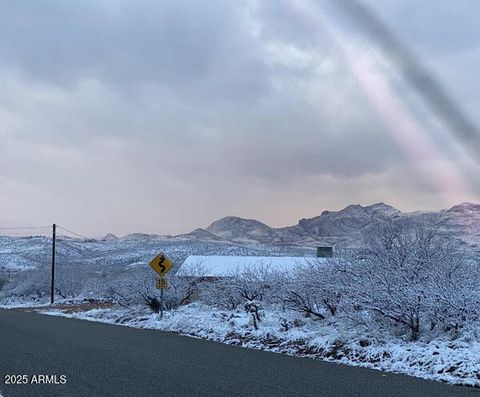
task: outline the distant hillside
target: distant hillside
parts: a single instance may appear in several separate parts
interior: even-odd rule
[[[240,243],[256,243],[279,245],[301,245],[336,244],[343,242],[354,246],[359,244],[359,237],[366,226],[375,221],[396,218],[423,218],[427,217],[442,224],[442,228],[454,233],[471,246],[480,247],[480,205],[468,203],[460,204],[448,209],[435,212],[421,211],[404,213],[389,205],[382,203],[376,203],[368,206],[350,205],[339,211],[323,211],[319,216],[301,219],[296,225],[280,228],[273,228],[255,219],[246,219],[238,217],[227,217],[217,220],[205,229],[208,233],[229,241]]]
[[[480,205],[468,203],[456,205],[451,208],[435,212],[421,211],[404,213],[384,203],[378,203],[368,206],[350,205],[339,211],[324,211],[318,216],[300,220],[296,225],[280,228],[273,228],[257,220],[230,216],[217,220],[205,229],[196,229],[189,233],[176,236],[136,233],[121,237],[109,234],[98,240],[91,239],[87,240],[57,236],[56,251],[59,277],[68,280],[72,278],[66,268],[96,271],[100,268],[110,272],[127,267],[133,271],[137,265],[144,265],[160,251],[166,252],[179,264],[189,255],[248,255],[311,256],[315,255],[314,247],[320,245],[333,245],[344,243],[350,247],[359,247],[362,243],[361,234],[375,220],[401,218],[428,218],[440,224],[442,229],[455,234],[467,244],[480,252]],[[48,278],[51,259],[51,240],[46,237],[14,237],[2,236],[0,240],[0,273],[12,271],[25,271],[41,267],[45,269],[44,276]]]
[[[237,217],[229,216],[216,221],[206,228],[206,231],[210,233],[226,240],[242,242],[256,241],[263,242],[263,241],[270,242],[274,237],[275,230],[268,226],[256,220],[250,219],[245,219]]]

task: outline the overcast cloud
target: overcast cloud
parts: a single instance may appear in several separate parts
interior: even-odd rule
[[[331,24],[362,45],[382,69],[400,99],[425,129],[443,157],[415,165],[399,146],[378,110],[368,101],[336,41],[313,19],[303,19],[289,1],[128,1],[88,0],[80,2],[54,1],[0,1],[0,224],[11,225],[62,224],[84,234],[101,235],[110,232],[122,235],[130,232],[179,233],[206,226],[220,216],[235,215],[258,219],[276,227],[295,223],[299,218],[317,215],[325,209],[338,209],[350,203],[386,202],[404,210],[445,208],[462,201],[479,201],[478,166],[465,155],[446,130],[420,105],[407,84],[393,74],[376,51],[339,13],[325,12]],[[447,88],[458,105],[478,124],[479,86],[476,69],[480,59],[479,8],[475,1],[368,0],[368,4],[421,59]],[[425,168],[440,173],[453,166],[466,181],[468,190],[447,192],[431,180]],[[325,0],[306,4],[324,12]]]

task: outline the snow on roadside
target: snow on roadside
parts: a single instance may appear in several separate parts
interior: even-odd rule
[[[121,307],[94,309],[84,312],[65,312],[58,310],[40,310],[41,314],[55,315],[141,328],[163,330],[235,345],[324,360],[406,374],[413,376],[456,384],[461,384],[480,387],[480,335],[473,335],[456,340],[438,339],[428,342],[406,342],[394,337],[382,338],[362,335],[353,331],[343,331],[333,326],[309,319],[300,319],[292,313],[270,310],[263,313],[263,317],[258,330],[254,330],[249,320],[249,315],[241,311],[231,312],[217,310],[195,303],[164,314],[163,321],[156,315],[143,308],[126,309]]]
[[[49,300],[44,300],[33,302],[30,301],[26,302],[21,302],[20,300],[16,299],[13,299],[9,300],[2,300],[2,303],[0,304],[0,308],[4,309],[25,308],[49,306]]]

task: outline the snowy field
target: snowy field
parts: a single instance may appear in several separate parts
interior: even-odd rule
[[[305,357],[393,372],[455,384],[460,384],[480,387],[480,335],[476,333],[454,340],[447,338],[412,342],[400,341],[393,337],[379,337],[349,330],[339,330],[334,322],[325,323],[311,319],[306,319],[287,311],[262,311],[258,331],[252,327],[251,317],[243,310],[229,311],[215,310],[205,305],[194,303],[165,313],[163,319],[143,307],[131,308],[118,307],[102,309],[95,309],[84,312],[72,312],[68,310],[39,310],[44,314],[62,316],[140,328],[155,329],[179,333],[185,335],[203,338],[223,343]]]

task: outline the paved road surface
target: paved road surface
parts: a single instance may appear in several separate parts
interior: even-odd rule
[[[386,374],[371,370],[241,348],[157,331],[136,329],[77,320],[44,316],[25,312],[0,310],[0,391],[5,397],[18,396],[130,396],[329,396],[341,397],[356,396],[433,396],[438,397],[473,396],[480,397],[480,390],[454,386],[393,374]],[[27,374],[30,380],[32,375],[66,375],[67,383],[63,385],[4,385],[4,374]]]

